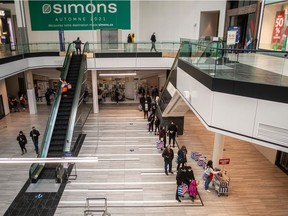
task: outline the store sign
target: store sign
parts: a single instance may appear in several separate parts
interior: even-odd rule
[[[280,42],[281,36],[282,31],[284,23],[285,11],[279,11],[276,13],[275,22],[273,27],[272,44],[273,44],[277,42],[278,43]]]
[[[96,0],[77,0],[63,1],[59,0],[41,1],[29,0],[31,27],[32,31],[39,31],[68,30],[82,30],[105,29],[130,29],[130,0],[113,1],[105,0],[100,1]]]
[[[237,31],[227,31],[227,46],[234,45],[236,44]]]
[[[228,165],[230,163],[230,159],[228,158],[226,159],[219,159],[219,165]]]

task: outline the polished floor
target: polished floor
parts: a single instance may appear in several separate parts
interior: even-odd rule
[[[231,159],[231,164],[225,167],[231,179],[229,190],[229,196],[218,196],[211,186],[211,193],[203,191],[203,182],[200,182],[199,189],[201,200],[190,201],[186,196],[180,204],[175,199],[176,186],[175,181],[175,162],[173,166],[174,175],[165,176],[163,169],[163,160],[160,152],[155,148],[156,136],[147,133],[146,126],[147,122],[143,118],[143,113],[137,110],[137,105],[101,105],[99,114],[90,114],[82,132],[87,135],[80,152],[79,157],[96,156],[100,159],[97,163],[77,164],[77,179],[70,182],[66,187],[56,211],[55,215],[83,215],[86,198],[99,198],[106,197],[108,201],[108,212],[112,215],[137,215],[142,216],[171,215],[219,215],[223,216],[234,215],[288,215],[288,176],[266,159],[252,144],[232,138],[226,137],[224,156]],[[27,110],[19,113],[12,113],[0,120],[0,157],[35,157],[32,142],[28,136],[27,154],[21,156],[20,148],[15,140],[19,130],[23,130],[27,136],[32,126],[36,126],[43,135],[45,128],[45,123],[49,114],[49,107],[45,105],[38,105],[38,115],[30,115]],[[0,164],[0,215],[3,215],[28,178],[29,164],[14,164],[6,165]],[[199,151],[211,159],[213,148],[214,134],[208,131],[204,127],[192,112],[188,112],[185,117],[184,135],[178,137],[179,145],[187,145],[189,154],[193,151]],[[190,157],[188,163],[193,169],[196,177],[200,181],[203,171]],[[96,202],[91,206],[101,208],[102,203]]]

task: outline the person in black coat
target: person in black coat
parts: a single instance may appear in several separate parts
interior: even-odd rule
[[[175,122],[171,122],[171,125],[169,126],[167,132],[168,130],[169,140],[169,144],[171,144],[171,140],[173,140],[173,149],[175,146],[175,139],[177,131],[177,126],[173,123]]]
[[[185,145],[184,144],[181,148],[180,150],[179,148],[177,155],[178,155],[177,160],[178,165],[177,166],[177,170],[179,170],[180,164],[181,166],[181,163],[183,168],[186,162],[187,164],[187,159],[186,154],[187,156],[187,150]]]
[[[162,154],[162,156],[164,159],[164,164],[165,174],[168,175],[167,168],[168,165],[169,167],[169,173],[173,174],[172,169],[172,163],[174,156],[173,148],[172,150],[170,145],[168,145],[167,148],[165,148]]]
[[[35,149],[37,156],[39,153],[39,151],[38,142],[40,134],[38,130],[36,130],[36,129],[33,125],[31,132],[30,131],[30,136],[32,139]]]
[[[23,131],[20,131],[19,134],[16,139],[18,142],[20,146],[22,152],[21,156],[22,155],[27,152],[27,150],[25,146],[27,144],[27,140],[25,135],[24,135]]]

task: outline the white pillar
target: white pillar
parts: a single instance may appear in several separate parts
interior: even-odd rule
[[[37,112],[37,108],[35,92],[34,88],[33,77],[32,71],[29,70],[24,73],[25,75],[26,84],[27,90],[28,103],[29,109],[30,114],[36,114]]]
[[[213,167],[218,167],[219,169],[219,159],[221,159],[223,155],[224,141],[224,135],[217,133],[215,133],[214,141],[213,154],[212,160],[213,162]]]
[[[96,70],[92,70],[91,72],[92,82],[92,88],[93,104],[93,112],[95,113],[99,113],[98,95],[97,79],[97,72]]]

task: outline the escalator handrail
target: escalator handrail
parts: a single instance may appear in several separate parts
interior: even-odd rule
[[[161,103],[161,102],[163,99],[164,92],[165,92],[170,81],[170,79],[172,75],[174,70],[177,68],[178,64],[178,60],[180,55],[181,49],[182,44],[181,44],[176,56],[172,65],[171,68],[170,72],[165,82],[161,93],[159,97],[159,102],[157,103]]]
[[[41,152],[39,157],[43,158],[47,157],[54,128],[61,99],[61,85],[59,80],[56,95],[54,102],[52,106],[51,112],[48,119],[45,131],[43,137],[41,145]],[[71,58],[73,50],[73,48],[72,44],[69,44],[63,65],[63,69],[62,69],[60,77],[63,79],[65,79],[67,75]],[[42,164],[35,163],[31,165],[29,173],[30,179],[33,179],[38,177],[38,173],[44,168],[43,164]]]
[[[71,150],[71,145],[73,136],[74,128],[75,128],[77,112],[79,103],[80,97],[83,81],[84,74],[87,68],[87,64],[86,59],[87,61],[87,56],[86,54],[89,50],[89,44],[90,43],[86,42],[83,49],[83,53],[80,67],[79,74],[76,86],[75,85],[74,99],[73,99],[71,112],[67,129],[66,137],[65,140],[66,140],[64,148],[64,152],[70,152]]]

